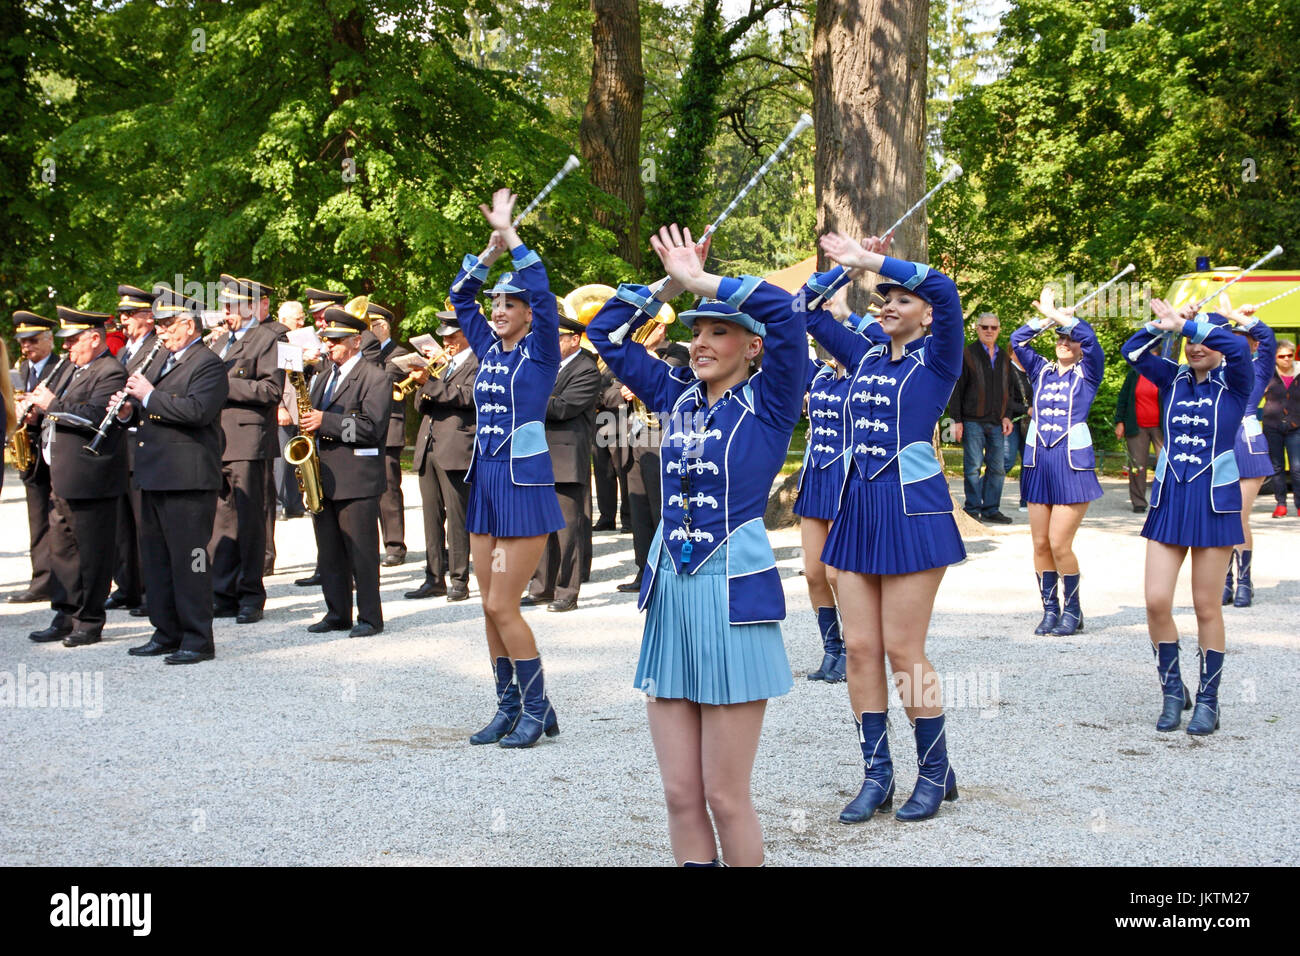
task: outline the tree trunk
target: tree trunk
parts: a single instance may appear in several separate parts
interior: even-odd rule
[[[818,0],[813,35],[814,118],[816,131],[815,182],[819,234],[834,228],[858,238],[881,233],[926,192],[924,151],[929,0]],[[927,240],[925,210],[918,210],[896,233],[890,253],[915,261],[927,261]]]
[[[591,184],[620,200],[626,208],[612,215],[605,210],[596,210],[595,220],[615,233],[619,255],[638,270],[641,263],[640,218],[645,205],[640,166],[640,144],[645,79],[642,64],[639,8],[636,0],[590,0],[595,17],[592,30],[594,53],[591,84],[580,127],[581,149]]]

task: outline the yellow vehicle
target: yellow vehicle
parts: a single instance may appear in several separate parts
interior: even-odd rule
[[[1258,304],[1300,286],[1300,270],[1266,270],[1260,269],[1244,277],[1226,290],[1230,302],[1235,307],[1250,303]],[[1240,268],[1220,268],[1209,271],[1187,273],[1175,279],[1171,285],[1166,301],[1175,307],[1215,294],[1204,307],[1212,312],[1217,306],[1217,290],[1239,273]],[[1295,340],[1300,332],[1300,291],[1265,306],[1258,312],[1258,317],[1277,333]]]

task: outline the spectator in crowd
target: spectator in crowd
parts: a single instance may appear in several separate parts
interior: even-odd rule
[[[984,523],[1009,524],[1012,519],[1000,512],[1000,502],[1005,478],[1005,442],[1012,429],[1009,409],[1011,367],[1008,352],[996,345],[1001,325],[995,313],[986,312],[979,315],[976,321],[977,340],[965,347],[961,373],[952,393],[950,414],[954,422],[954,438],[962,443],[964,464],[965,512]]]
[[[1274,470],[1272,485],[1277,505],[1273,513],[1274,518],[1286,517],[1288,513],[1286,501],[1288,463],[1292,490],[1297,506],[1297,515],[1300,515],[1300,386],[1297,382],[1294,343],[1279,339],[1275,359],[1275,371],[1265,390],[1261,422]]]
[[[1164,443],[1160,417],[1160,395],[1155,385],[1130,367],[1118,396],[1114,421],[1116,437],[1125,441],[1128,454],[1129,492],[1133,512],[1141,514],[1147,512],[1147,472],[1153,446],[1157,456]]]
[[[1025,440],[1032,417],[1033,386],[1017,355],[1013,350],[1010,354],[1011,361],[1010,394],[1008,405],[1008,415],[1012,421],[1012,430],[1006,437],[1005,463],[1004,472],[1009,473],[1015,465],[1019,453],[1022,465],[1021,488],[1018,509],[1021,513],[1026,513],[1028,509],[1023,487],[1023,452]]]

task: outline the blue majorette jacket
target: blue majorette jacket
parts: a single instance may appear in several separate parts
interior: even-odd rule
[[[1010,344],[1034,385],[1034,414],[1026,434],[1023,456],[1023,468],[1035,467],[1038,446],[1051,447],[1066,439],[1069,466],[1075,470],[1095,470],[1095,456],[1087,418],[1103,377],[1105,362],[1104,353],[1091,326],[1075,317],[1068,325],[1059,327],[1073,340],[1082,343],[1082,359],[1064,371],[1056,362],[1049,362],[1026,343],[1039,331],[1051,322],[1045,319],[1034,320],[1012,332]]]
[[[640,326],[658,311],[659,304],[644,286],[624,284],[589,323],[588,336],[615,375],[661,418],[663,441],[661,447],[662,519],[648,554],[637,607],[645,609],[653,592],[661,553],[666,547],[678,574],[693,574],[719,548],[726,544],[729,623],[735,625],[781,621],[785,616],[784,591],[762,520],[772,483],[784,463],[794,427],[800,417],[807,362],[805,314],[794,309],[790,294],[755,277],[722,280],[718,298],[766,326],[762,368],[708,407],[706,389],[690,367],[675,368],[655,359],[627,336],[616,344],[608,335],[628,322],[639,305],[647,307],[633,327]],[[683,562],[683,546],[690,540],[690,560]],[[689,529],[684,520],[689,507]]]
[[[1268,325],[1256,319],[1251,325],[1242,327],[1259,344],[1252,356],[1254,382],[1251,393],[1246,405],[1242,425],[1243,437],[1251,455],[1268,456],[1268,448],[1258,416],[1258,411],[1266,389],[1275,371],[1276,336]]]
[[[798,477],[797,491],[801,492],[808,468],[823,469],[836,465],[841,469],[840,480],[846,476],[849,466],[849,420],[848,401],[852,383],[852,376],[837,376],[834,366],[809,358],[807,386],[808,399],[807,412],[809,423],[803,461]],[[863,318],[853,313],[847,325],[872,342],[881,342],[889,340],[873,316]],[[816,329],[827,323],[842,325],[824,306],[809,311],[807,319],[809,333],[816,337]]]
[[[1234,453],[1235,438],[1254,380],[1248,344],[1226,328],[1226,319],[1214,313],[1184,323],[1180,333],[1196,343],[1223,353],[1224,362],[1210,371],[1204,382],[1198,382],[1190,366],[1176,363],[1149,349],[1130,363],[1160,390],[1165,441],[1157,462],[1151,496],[1151,507],[1158,507],[1163,483],[1170,479],[1187,483],[1209,468],[1212,475],[1210,505],[1216,513],[1241,511],[1239,472]],[[1161,333],[1149,324],[1135,333],[1122,347],[1126,358]]]
[[[457,278],[468,276],[458,292],[453,291],[450,297],[461,327],[480,362],[474,388],[477,411],[477,432],[472,459],[464,481],[472,484],[479,455],[495,456],[508,441],[512,482],[516,485],[554,485],[554,477],[544,425],[548,401],[555,384],[559,368],[558,313],[555,297],[550,292],[546,270],[537,254],[520,245],[511,251],[517,280],[523,284],[532,312],[531,330],[509,351],[504,351],[475,298],[487,275],[487,267],[477,265],[477,257],[467,254]]]
[[[963,320],[959,295],[952,279],[923,265],[885,256],[880,275],[915,292],[932,306],[931,334],[908,343],[900,359],[893,360],[889,341],[875,344],[837,323],[816,323],[813,336],[851,371],[849,455],[866,480],[899,480],[906,515],[952,512],[952,499],[931,442],[936,424],[944,410],[960,372],[964,341]],[[847,280],[841,267],[814,275],[798,296],[821,295],[827,298]],[[896,462],[897,467],[884,474],[887,468]]]

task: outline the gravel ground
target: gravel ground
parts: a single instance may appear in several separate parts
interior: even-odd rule
[[[264,621],[247,627],[218,621],[216,662],[182,669],[126,656],[126,648],[149,637],[148,622],[112,611],[103,644],[77,649],[30,643],[25,634],[48,623],[48,607],[0,604],[0,675],[88,673],[103,695],[60,707],[0,706],[0,768],[8,782],[0,806],[0,863],[15,865],[274,864],[671,864],[662,796],[640,695],[630,686],[642,627],[632,597],[613,590],[631,574],[630,536],[597,535],[592,579],[574,613],[525,612],[539,639],[563,733],[526,752],[468,746],[465,736],[486,722],[494,707],[478,602],[405,601],[400,594],[423,578],[417,487],[407,478],[409,562],[382,572],[387,630],[372,640],[305,632],[324,607],[318,592],[291,584],[310,569],[315,549],[307,520],[279,523],[280,558]],[[844,687],[804,681],[821,652],[800,569],[797,529],[772,533],[790,607],[784,635],[796,678],[793,693],[771,702],[754,777],[755,798],[773,865],[895,864],[1263,865],[1300,862],[1300,829],[1285,783],[1300,774],[1300,731],[1287,695],[1297,684],[1296,563],[1284,551],[1300,529],[1298,520],[1270,521],[1271,500],[1256,508],[1256,607],[1229,610],[1222,730],[1208,739],[1154,732],[1160,697],[1144,626],[1141,591],[1143,544],[1122,483],[1110,480],[1077,539],[1087,631],[1071,639],[1034,637],[1036,586],[1030,565],[1027,518],[968,543],[969,559],[946,574],[931,627],[929,653],[949,692],[949,741],[962,797],[928,822],[906,825],[884,817],[850,828],[834,820],[860,783],[861,767]],[[0,505],[8,545],[0,553],[0,590],[15,591],[28,580],[25,513],[19,481],[9,472]],[[903,798],[911,789],[914,750],[902,710],[892,710],[891,740]],[[1195,673],[1194,620],[1185,573],[1178,597],[1186,673]]]

